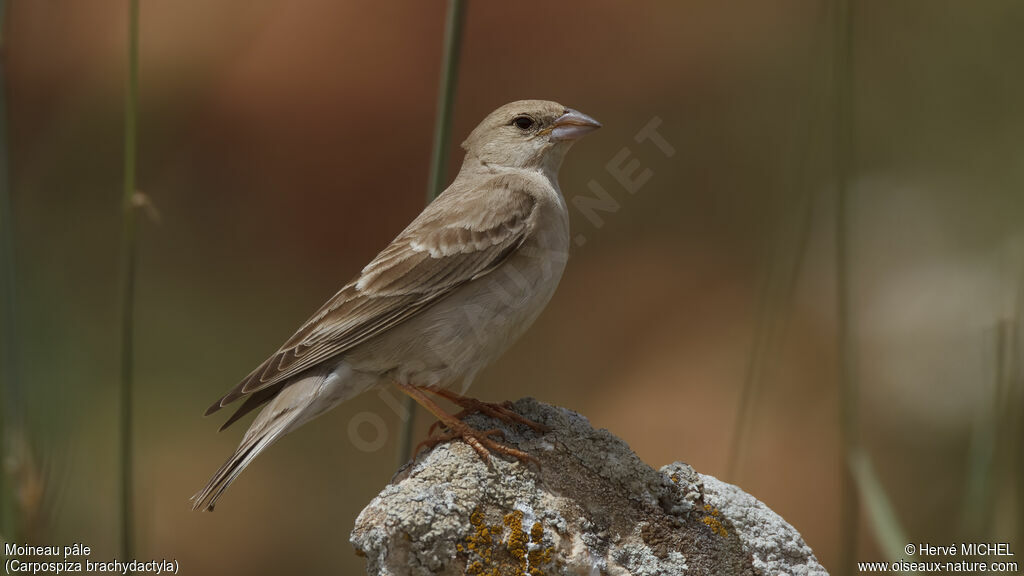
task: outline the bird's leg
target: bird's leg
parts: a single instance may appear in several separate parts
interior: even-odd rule
[[[448,432],[436,436],[432,435],[418,446],[416,452],[423,447],[430,448],[440,443],[455,439],[462,439],[473,448],[484,461],[488,461],[492,451],[511,456],[523,461],[537,462],[533,457],[524,452],[493,440],[491,436],[500,436],[504,434],[500,429],[479,430],[472,428],[454,416],[447,413],[428,396],[424,393],[423,389],[412,385],[396,382],[400,390],[409,396],[439,419],[447,428]]]
[[[423,388],[427,391],[460,406],[464,409],[453,417],[461,420],[472,413],[481,413],[509,424],[517,423],[526,425],[538,432],[549,432],[550,428],[520,415],[511,409],[511,403],[507,401],[502,403],[490,403],[461,395],[446,389],[434,388]],[[433,423],[429,432],[432,434],[441,421]]]

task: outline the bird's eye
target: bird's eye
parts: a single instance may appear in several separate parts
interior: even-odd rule
[[[527,116],[517,116],[512,120],[511,124],[521,130],[525,131],[531,129],[534,125],[534,121],[531,117]]]

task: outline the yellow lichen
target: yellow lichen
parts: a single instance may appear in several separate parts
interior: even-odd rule
[[[543,536],[543,525],[539,522],[535,522],[531,529],[530,535],[531,537],[531,542],[538,544],[542,542]]]
[[[720,513],[717,508],[713,508],[709,505],[705,503],[704,510],[710,514],[706,515],[702,518],[702,522],[709,526],[711,528],[712,532],[723,537],[728,537],[728,532],[724,526],[718,518]]]
[[[543,571],[538,567],[550,562],[553,552],[552,546],[542,550],[540,547],[543,541],[543,537],[544,533],[543,526],[540,522],[535,522],[531,529],[530,534],[531,542],[535,546],[528,552],[528,558],[529,574],[532,576],[543,576]]]
[[[527,569],[528,536],[523,530],[522,524],[523,512],[516,510],[504,516],[504,522],[510,531],[506,546],[509,553],[520,565],[522,572]]]
[[[470,521],[471,525],[478,528],[478,527],[482,526],[485,518],[483,512],[478,508],[471,513],[470,517]]]
[[[465,537],[464,542],[456,545],[457,552],[467,554],[466,574],[473,576],[498,576],[505,573],[526,574],[530,576],[546,576],[542,567],[551,562],[554,551],[553,547],[542,549],[544,530],[542,522],[535,522],[527,533],[523,526],[524,515],[522,511],[513,511],[502,517],[503,523],[489,527],[485,522],[485,514],[478,508],[470,514],[471,533]],[[508,558],[496,564],[494,557],[494,551],[507,552]]]
[[[544,573],[540,567],[541,566],[550,563],[553,549],[549,547],[549,548],[542,550],[539,548],[531,550],[528,554],[528,568],[530,576],[543,576]]]

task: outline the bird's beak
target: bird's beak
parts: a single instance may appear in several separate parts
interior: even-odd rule
[[[572,109],[567,109],[563,115],[556,119],[552,126],[551,133],[551,139],[558,141],[579,139],[586,134],[601,127],[600,123],[587,115]]]

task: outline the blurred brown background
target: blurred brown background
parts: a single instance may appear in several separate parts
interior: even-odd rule
[[[678,460],[746,488],[797,527],[828,569],[839,570],[839,489],[842,478],[836,333],[833,20],[826,2],[534,2],[469,3],[455,110],[452,174],[462,160],[457,144],[487,112],[520,97],[554,99],[592,115],[606,126],[574,147],[561,173],[578,245],[554,299],[530,333],[473,385],[472,394],[491,401],[533,396],[580,412],[620,436],[654,467]],[[139,187],[159,209],[159,222],[140,218],[136,410],[138,558],[177,558],[185,574],[359,573],[363,565],[346,540],[356,515],[394,473],[398,417],[377,394],[366,394],[287,437],[256,461],[211,515],[190,512],[188,498],[229,455],[247,423],[217,435],[220,418],[202,419],[203,409],[256,365],[415,216],[424,202],[440,64],[445,3],[251,0],[145,0],[141,7]],[[1003,411],[1021,408],[998,394],[1007,381],[1019,387],[1021,273],[1024,268],[1024,34],[1024,3],[922,1],[853,3],[853,171],[849,197],[851,325],[862,437],[910,542],[1021,541],[1021,475],[1007,459]],[[127,11],[122,1],[61,2],[9,1],[6,42],[20,363],[29,432],[53,491],[41,544],[90,544],[94,561],[117,555],[118,255]],[[604,167],[624,147],[653,175],[638,193],[628,195]],[[380,415],[390,428],[379,450],[358,450],[350,439],[349,422],[364,411]],[[598,181],[621,206],[597,226],[570,203]],[[749,373],[757,388],[739,466],[728,469],[737,411]],[[655,116],[675,156],[633,138]],[[867,515],[862,515],[859,560],[883,560]],[[421,412],[417,435],[430,423]]]

